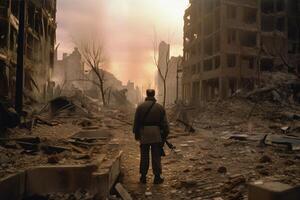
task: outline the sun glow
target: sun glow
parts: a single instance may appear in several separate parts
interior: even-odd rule
[[[59,30],[58,38],[58,42],[62,41],[61,49],[70,49],[70,43],[66,37],[66,32],[76,32],[71,29],[75,26],[79,26],[78,31],[89,30],[82,27],[86,27],[87,21],[92,23],[92,25],[102,32],[105,40],[105,49],[107,49],[108,58],[111,62],[109,70],[125,83],[129,80],[135,81],[139,84],[143,84],[151,79],[154,80],[154,73],[157,71],[153,61],[153,48],[154,30],[157,32],[158,42],[162,40],[171,43],[171,55],[174,56],[182,55],[183,35],[183,18],[185,9],[188,7],[189,0],[84,0],[62,0],[58,2],[65,3],[65,8],[59,11],[58,23],[62,23],[69,26],[71,30]],[[76,20],[76,24],[74,24],[74,17]],[[71,9],[70,6],[77,7]]]

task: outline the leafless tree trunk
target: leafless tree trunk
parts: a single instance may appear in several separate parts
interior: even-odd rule
[[[107,103],[105,93],[105,73],[103,69],[105,61],[104,53],[103,48],[103,43],[96,38],[96,39],[93,37],[89,37],[92,39],[84,39],[80,41],[77,45],[82,56],[85,62],[91,69],[96,76],[98,80],[99,84],[96,85],[100,88],[101,99],[102,97],[103,106],[107,106]]]
[[[153,57],[155,66],[156,66],[158,71],[159,77],[162,80],[163,84],[163,89],[164,87],[163,94],[163,107],[167,106],[166,105],[167,84],[167,79],[169,70],[170,62],[169,56],[170,52],[170,48],[169,47],[166,53],[165,60],[165,64],[166,68],[164,72],[163,72],[159,62],[159,50],[158,41],[155,33],[155,37],[153,43],[153,51],[154,55]]]

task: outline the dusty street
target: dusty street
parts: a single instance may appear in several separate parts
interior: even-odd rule
[[[139,146],[134,140],[128,127],[127,133],[125,133],[130,135],[124,137],[124,153],[123,164],[124,178],[123,183],[132,195],[134,199],[234,199],[247,199],[247,183],[259,180],[267,181],[278,181],[294,185],[300,185],[300,168],[299,155],[279,149],[267,147],[259,147],[259,141],[264,135],[252,135],[251,140],[243,141],[226,138],[226,133],[215,132],[212,130],[208,131],[203,129],[197,130],[195,133],[189,134],[184,133],[183,129],[173,127],[171,134],[171,141],[177,147],[176,154],[167,150],[167,156],[163,158],[163,174],[165,178],[165,184],[158,186],[152,184],[153,178],[151,169],[149,172],[148,181],[146,185],[139,184]]]
[[[75,115],[69,118],[59,118],[54,121],[59,124],[51,127],[44,124],[37,124],[31,132],[22,129],[18,130],[11,130],[10,138],[19,137],[37,137],[41,139],[37,150],[22,146],[17,142],[12,141],[2,143],[1,152],[1,176],[6,176],[31,167],[43,165],[51,165],[55,166],[81,164],[90,164],[101,158],[109,161],[113,154],[119,150],[123,151],[121,166],[121,175],[119,180],[134,199],[220,199],[247,199],[248,191],[247,183],[255,182],[276,181],[294,186],[300,185],[300,168],[299,151],[289,149],[284,145],[267,145],[262,140],[267,133],[279,133],[275,126],[291,125],[298,128],[297,121],[282,121],[280,125],[269,120],[261,120],[259,109],[253,111],[253,116],[251,123],[229,124],[232,122],[241,120],[243,115],[253,108],[246,103],[238,100],[233,104],[233,100],[221,103],[223,108],[222,112],[215,105],[209,106],[199,114],[188,113],[200,122],[194,124],[195,132],[188,132],[183,125],[174,120],[174,109],[168,110],[171,132],[169,136],[169,141],[176,146],[176,150],[172,151],[165,146],[166,155],[163,159],[163,175],[166,181],[161,185],[154,185],[151,166],[148,175],[147,185],[139,184],[139,143],[133,139],[132,124],[133,110],[121,111],[110,109],[97,113],[90,120]],[[70,140],[71,135],[81,130],[95,130],[109,130],[111,138],[100,138],[100,143],[95,143],[94,139]],[[89,193],[80,193],[75,196],[71,194],[67,195],[53,194],[46,195],[44,199],[92,199]],[[46,145],[52,145],[67,148],[62,153],[46,153],[42,147]],[[114,199],[119,198],[113,190],[109,198]],[[207,120],[210,114],[217,116],[214,121]],[[236,106],[240,108],[239,112],[232,112],[229,110],[236,110]],[[297,135],[297,131],[293,131],[289,134]],[[226,117],[223,112],[232,113]],[[226,106],[228,102],[231,106]]]

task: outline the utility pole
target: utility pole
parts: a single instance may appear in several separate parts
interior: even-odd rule
[[[176,105],[178,103],[179,95],[179,72],[182,72],[182,69],[179,70],[179,65],[182,65],[182,61],[183,57],[182,59],[181,57],[179,61],[177,61],[177,65],[176,68],[177,66],[176,73],[176,103],[175,101]]]
[[[15,104],[15,108],[18,114],[20,115],[22,111],[23,107],[23,89],[24,69],[24,62],[25,42],[25,27],[26,7],[26,0],[20,0],[19,3],[19,23],[18,40],[17,59],[16,78],[16,89]]]

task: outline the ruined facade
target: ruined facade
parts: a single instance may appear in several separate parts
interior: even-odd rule
[[[46,92],[53,68],[54,56],[54,46],[56,38],[56,0],[26,0],[25,23],[25,53],[24,84],[24,92],[25,100],[33,98],[38,101],[42,101],[46,99]],[[7,97],[13,101],[15,93],[15,78],[17,54],[18,27],[19,5],[20,1],[14,0],[1,0],[0,3],[0,82],[0,95]]]
[[[271,0],[190,0],[190,5],[185,14],[184,19],[185,23],[184,28],[184,53],[183,76],[183,96],[186,103],[191,104],[196,104],[216,98],[224,98],[232,95],[240,88],[252,90],[259,81],[262,71],[272,71],[279,67],[283,67],[284,60],[288,60],[289,54],[288,49],[289,43],[295,40],[289,40],[289,26],[292,17],[288,17],[287,13],[289,8],[288,3],[293,1]],[[295,38],[299,38],[298,34]]]
[[[72,86],[83,89],[81,86],[83,85],[82,81],[84,78],[84,62],[82,61],[82,57],[78,49],[79,48],[74,48],[73,52],[71,54],[63,53],[63,56],[61,60],[58,60],[56,55],[54,70],[52,76],[52,80],[56,82],[56,84],[64,85],[64,89],[69,90],[73,87]]]

